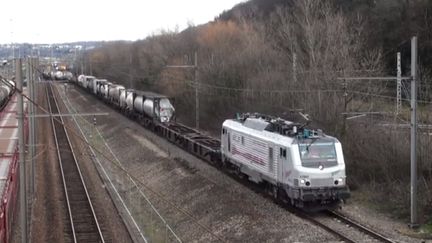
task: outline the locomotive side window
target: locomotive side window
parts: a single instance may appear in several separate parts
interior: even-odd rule
[[[286,158],[287,153],[286,155],[286,149],[280,148],[280,157],[282,158]]]

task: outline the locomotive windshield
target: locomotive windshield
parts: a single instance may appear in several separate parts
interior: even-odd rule
[[[172,106],[169,100],[170,99],[162,98],[164,99],[160,99],[159,104],[161,108],[163,108],[167,109],[172,108]]]
[[[320,166],[324,167],[328,167],[337,165],[337,158],[336,154],[335,145],[333,141],[324,140],[320,139],[314,140],[316,139],[307,139],[299,143],[299,147],[300,157],[302,162],[302,166],[307,167],[315,168],[319,168]]]

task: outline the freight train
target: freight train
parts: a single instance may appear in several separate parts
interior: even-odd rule
[[[247,178],[251,181],[263,186],[269,194],[279,201],[309,210],[317,210],[326,209],[337,206],[340,201],[349,198],[350,192],[346,183],[345,164],[341,143],[335,138],[325,134],[320,130],[307,129],[305,124],[294,123],[280,118],[256,113],[246,113],[238,116],[234,119],[228,119],[222,124],[220,140],[208,136],[196,130],[175,122],[174,114],[175,110],[167,97],[156,93],[127,89],[123,86],[119,85],[91,76],[80,75],[77,80],[78,85],[128,116],[133,118],[146,127],[191,153],[225,170]]]
[[[42,75],[44,79],[59,80],[71,81],[73,77],[73,76],[72,72],[66,70],[60,71],[62,70],[58,70],[56,71],[44,71],[42,74]]]
[[[18,156],[18,142],[15,138],[18,132],[17,121],[14,117],[16,104],[15,102],[9,102],[14,94],[15,88],[15,82],[0,77],[0,117],[2,121],[0,125],[0,138],[3,142],[2,151],[0,151],[0,158],[2,165],[0,169],[0,176],[2,179],[2,183],[0,183],[0,195],[1,199],[0,206],[0,242],[11,242],[13,228],[13,224],[17,209],[17,202],[19,187]],[[25,132],[27,132],[27,126],[25,126]]]
[[[12,94],[14,90],[15,84],[13,81],[5,79],[1,79],[1,76],[0,79],[0,108],[4,108],[3,107],[7,102]]]
[[[131,89],[127,89],[123,86],[109,82],[105,79],[98,79],[93,76],[80,75],[77,79],[77,83],[83,88],[120,110],[129,116],[137,119],[141,121],[145,121],[149,122],[155,120],[162,123],[169,122],[175,119],[175,110],[168,97],[155,93],[142,91]]]

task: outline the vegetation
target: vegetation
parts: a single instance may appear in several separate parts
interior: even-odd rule
[[[369,81],[345,81],[338,77],[394,75],[396,52],[401,50],[403,57],[404,75],[409,76],[410,37],[417,33],[420,38],[420,66],[421,88],[419,96],[421,123],[430,123],[431,99],[430,59],[432,48],[431,17],[432,3],[426,0],[351,0],[313,1],[253,0],[239,5],[229,11],[223,13],[213,22],[200,26],[192,26],[181,32],[167,31],[133,43],[123,42],[107,43],[102,47],[86,53],[84,71],[133,88],[158,91],[174,98],[179,120],[193,126],[195,114],[195,88],[199,90],[201,128],[213,134],[218,134],[222,121],[237,112],[254,111],[297,119],[292,111],[302,110],[314,119],[313,125],[318,126],[341,139],[344,147],[350,184],[353,190],[359,189],[369,192],[370,201],[379,203],[384,201],[387,209],[396,210],[398,216],[407,216],[409,207],[409,130],[391,124],[407,123],[407,111],[409,103],[405,94],[401,114],[395,116],[396,90],[393,80],[383,82]],[[430,186],[432,179],[431,159],[432,137],[429,131],[419,130],[419,161],[420,209],[425,223],[431,213],[432,193]],[[173,68],[169,65],[194,65],[194,52],[198,53],[198,72],[195,78],[193,68]],[[347,112],[386,112],[354,119],[347,119]]]

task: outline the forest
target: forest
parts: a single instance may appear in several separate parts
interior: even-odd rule
[[[363,79],[347,81],[346,77],[387,77],[396,75],[396,54],[402,52],[402,76],[410,76],[411,36],[417,36],[419,40],[419,68],[418,120],[422,124],[432,124],[432,0],[333,0],[325,1],[303,0],[252,0],[240,4],[216,17],[212,22],[198,26],[190,26],[181,32],[166,30],[135,42],[107,42],[101,47],[84,54],[75,66],[82,67],[82,71],[132,88],[159,92],[173,98],[178,121],[195,126],[195,92],[198,92],[200,129],[214,136],[218,136],[222,121],[240,112],[260,112],[302,122],[299,112],[308,115],[312,121],[311,126],[317,127],[340,139],[343,145],[347,166],[348,182],[353,192],[354,198],[405,218],[409,217],[410,159],[409,120],[410,116],[409,97],[410,82],[402,82],[402,108],[396,111],[396,81],[392,79],[379,81]],[[420,127],[418,134],[419,194],[420,214],[422,222],[430,220],[432,199],[432,132]]]

